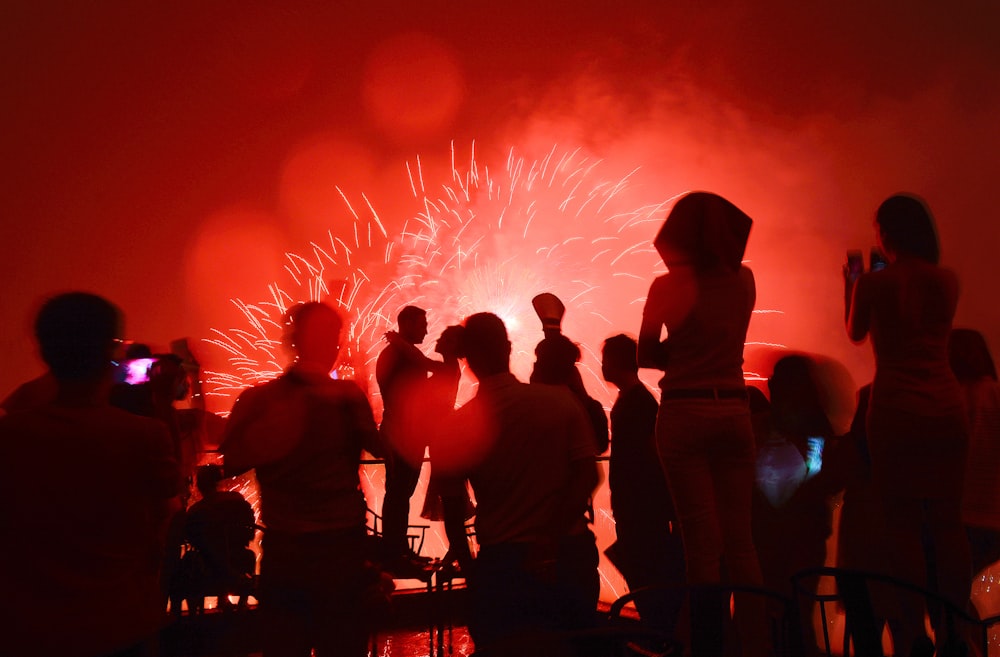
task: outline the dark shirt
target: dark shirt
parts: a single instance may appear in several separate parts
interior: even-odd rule
[[[424,451],[428,442],[424,425],[426,420],[425,407],[427,388],[427,370],[425,366],[404,354],[402,348],[389,343],[379,355],[376,366],[376,377],[382,398],[383,410],[380,428],[393,451],[406,457],[412,462],[419,462],[424,456]]]
[[[289,533],[304,533],[362,526],[365,522],[366,506],[358,472],[362,449],[379,454],[378,434],[368,400],[354,381],[333,380],[326,376],[298,374],[294,368],[277,379],[244,391],[233,408],[222,447],[228,473],[233,474],[255,467],[261,494],[261,520],[268,528]]]
[[[645,527],[661,525],[665,526],[676,518],[671,496],[658,456],[655,441],[655,430],[658,408],[657,401],[642,383],[621,391],[611,410],[611,451],[609,463],[609,482],[612,510],[619,535]]]

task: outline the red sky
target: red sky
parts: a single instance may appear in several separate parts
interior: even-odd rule
[[[636,202],[656,202],[693,188],[723,193],[756,219],[747,254],[758,277],[759,306],[785,311],[756,325],[757,337],[836,357],[862,382],[870,373],[870,349],[851,345],[843,333],[840,268],[846,249],[872,245],[871,218],[880,200],[903,189],[923,195],[937,215],[945,263],[959,271],[964,290],[957,323],[983,329],[994,349],[1000,349],[1000,305],[994,301],[1000,240],[993,191],[999,179],[1000,11],[994,2],[943,3],[918,0],[901,13],[885,4],[823,7],[793,2],[657,2],[513,3],[273,3],[115,3],[6,2],[0,10],[0,74],[3,86],[0,269],[5,282],[0,300],[0,395],[41,370],[30,337],[30,316],[43,296],[66,289],[86,289],[106,295],[125,309],[130,337],[162,347],[180,335],[200,338],[235,321],[228,298],[263,299],[284,254],[346,227],[342,216],[328,210],[334,184],[354,199],[368,196],[391,231],[413,213],[405,165],[419,155],[429,168],[475,140],[479,159],[498,168],[511,146],[532,160],[559,146],[580,147],[603,160],[603,171],[632,178]]]

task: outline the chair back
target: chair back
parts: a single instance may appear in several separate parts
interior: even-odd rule
[[[950,600],[931,590],[881,573],[832,567],[817,567],[796,573],[791,579],[795,598],[811,600],[819,605],[823,626],[824,649],[827,656],[852,654],[879,657],[883,655],[882,644],[883,620],[878,612],[878,602],[873,603],[872,596],[873,585],[884,594],[916,594],[924,600],[928,607],[940,615],[939,631],[946,631],[942,657],[953,649],[955,655],[968,653],[967,643],[974,643],[982,655],[989,655],[989,636],[992,628],[1000,622],[1000,615],[984,618],[973,616],[968,609],[958,607]],[[828,632],[836,605],[843,608],[845,619],[842,645],[839,652],[834,652],[832,648],[835,639]],[[822,583],[823,579],[832,580],[832,585]],[[819,586],[815,585],[817,579],[821,580]]]

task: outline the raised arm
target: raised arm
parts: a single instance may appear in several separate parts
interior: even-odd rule
[[[425,371],[433,374],[446,372],[449,368],[445,363],[427,357],[419,348],[403,339],[396,331],[387,331],[384,338],[395,348],[396,348],[400,358],[404,360],[412,366],[421,368]]]

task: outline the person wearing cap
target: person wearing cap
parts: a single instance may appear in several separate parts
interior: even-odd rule
[[[577,365],[582,355],[579,346],[562,333],[561,326],[566,307],[553,293],[542,293],[532,298],[532,305],[542,324],[544,338],[536,345],[535,352],[536,359],[529,379],[530,383],[539,383],[567,386],[579,401],[590,418],[595,440],[595,455],[603,454],[609,448],[609,431],[608,420],[602,404],[588,393]]]

